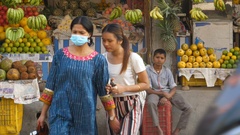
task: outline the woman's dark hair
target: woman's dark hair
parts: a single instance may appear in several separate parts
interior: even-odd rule
[[[157,55],[158,54],[163,54],[166,58],[166,51],[163,49],[158,49],[154,51],[154,55],[153,56]]]
[[[78,16],[80,17],[76,17],[75,20],[74,18],[70,26],[71,31],[73,27],[73,26],[77,24],[81,24],[86,30],[90,35],[90,39],[89,37],[90,40],[90,43],[87,44],[90,46],[94,44],[93,41],[92,37],[93,35],[93,25],[91,21],[90,21],[88,17],[84,16]]]
[[[122,41],[121,47],[122,46],[124,50],[124,54],[122,64],[122,68],[120,74],[126,71],[130,55],[130,48],[128,39],[123,33],[123,31],[120,25],[116,24],[107,24],[102,31],[102,33],[107,32],[112,33],[117,39],[117,41]]]

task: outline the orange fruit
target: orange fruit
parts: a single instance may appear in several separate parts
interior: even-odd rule
[[[5,25],[3,26],[5,31],[6,31],[6,30],[9,26],[10,25]]]
[[[3,32],[4,32],[4,27],[2,26],[0,26],[0,33]]]
[[[11,27],[19,27],[21,25],[19,24],[10,24]]]
[[[34,31],[27,26],[29,25],[25,25],[23,28],[26,33],[31,33],[29,32]]]
[[[47,37],[47,32],[43,30],[41,30],[37,32],[37,35],[39,39],[43,39]]]
[[[23,19],[19,22],[22,27],[25,27],[23,26],[27,25],[28,18],[27,17],[23,17]]]
[[[42,43],[47,46],[48,45],[50,45],[52,43],[51,38],[44,38],[43,40],[42,38]]]
[[[0,32],[0,41],[5,40],[6,39],[6,35],[4,31],[2,32]]]
[[[33,31],[32,31],[28,33],[30,34],[29,35],[32,37],[37,36],[37,32]]]

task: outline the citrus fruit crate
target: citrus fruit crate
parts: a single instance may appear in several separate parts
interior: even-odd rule
[[[22,127],[23,109],[23,105],[21,104],[15,104],[13,100],[14,99],[10,99],[0,98],[0,135],[19,135],[20,132]]]
[[[189,81],[185,78],[187,77],[182,76],[181,79],[182,86],[207,86],[205,78],[195,78],[193,77],[194,76],[190,77]],[[223,82],[222,80],[218,79],[217,79],[215,83],[215,86],[222,86]]]
[[[159,105],[158,108],[158,114],[160,126],[163,131],[164,135],[171,135],[172,123],[172,115],[171,117],[172,111],[172,106],[170,101],[168,101],[164,104],[166,105]],[[155,127],[154,125],[153,127],[153,123],[152,118],[148,110],[147,106],[148,106],[146,102],[145,104],[143,114],[143,121],[141,131],[141,135],[156,135],[158,134],[156,125]]]

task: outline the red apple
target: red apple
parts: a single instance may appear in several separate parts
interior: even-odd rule
[[[4,7],[0,6],[0,10],[3,10],[3,8]]]
[[[39,14],[36,10],[33,14],[34,16],[38,16]]]
[[[2,19],[0,19],[0,24],[3,24],[4,22],[4,20]]]
[[[5,11],[5,12],[9,9],[5,6],[2,7],[3,11]]]
[[[4,15],[5,13],[2,9],[0,12],[0,15]]]
[[[30,16],[33,16],[33,12],[31,11],[30,11],[26,13]]]
[[[28,12],[32,11],[31,7],[27,7],[26,10]]]
[[[30,9],[34,12],[38,10],[36,7],[32,7],[32,9]]]
[[[7,19],[7,15],[5,14],[1,17],[6,20]]]

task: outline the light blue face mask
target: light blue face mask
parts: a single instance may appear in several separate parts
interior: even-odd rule
[[[75,34],[72,34],[70,40],[75,44],[73,45],[80,46],[81,46],[88,42],[88,36],[84,36]]]

